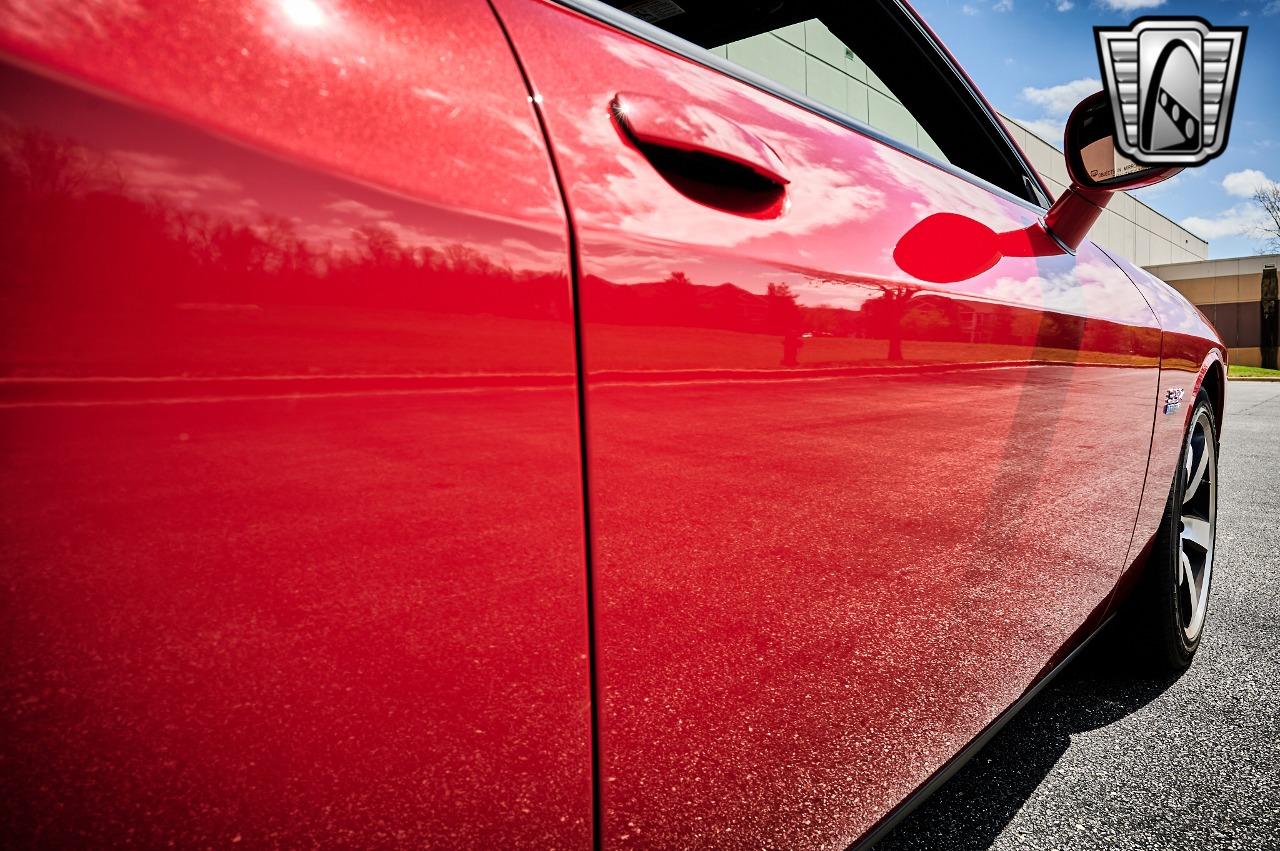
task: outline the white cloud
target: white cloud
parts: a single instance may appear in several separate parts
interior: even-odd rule
[[[392,214],[391,211],[375,208],[352,199],[344,199],[326,204],[326,209],[344,216],[351,216],[367,220],[380,220],[390,218]],[[338,218],[333,221],[340,221]]]
[[[1277,185],[1274,181],[1270,180],[1265,173],[1256,169],[1247,169],[1227,174],[1222,181],[1223,188],[1230,194],[1237,197],[1250,198],[1260,189]]]
[[[1228,236],[1236,236],[1253,237],[1257,235],[1260,227],[1264,220],[1260,211],[1251,204],[1238,204],[1212,217],[1204,217],[1194,216],[1183,219],[1181,225],[1196,235],[1210,240]]]
[[[1280,0],[1272,0],[1263,8],[1262,13],[1265,15],[1273,15],[1280,14]]]
[[[1056,6],[1058,12],[1067,12],[1074,8],[1074,3],[1069,0],[1059,0]],[[1280,3],[1280,0],[1276,1]]]
[[[1043,88],[1025,87],[1022,91],[1022,98],[1039,106],[1050,115],[1065,116],[1085,97],[1102,89],[1101,81],[1095,78],[1083,78],[1066,83]]]
[[[175,201],[192,202],[201,199],[207,202],[210,195],[221,193],[234,194],[242,192],[241,184],[217,172],[200,171],[194,163],[182,159],[145,151],[116,150],[112,156],[131,194],[146,196],[155,195]]]
[[[1013,10],[1014,4],[1013,0],[997,0],[992,7],[993,11],[1000,13],[1010,12]]]
[[[1100,0],[1101,4],[1106,8],[1116,11],[1129,12],[1141,9],[1153,8],[1158,7],[1164,4],[1166,0]]]
[[[962,13],[969,16],[975,16],[980,14],[980,10],[976,7],[970,4],[966,3],[961,8]],[[1280,3],[1280,0],[1276,1]]]
[[[1086,316],[1095,314],[1101,305],[1113,306],[1123,303],[1116,297],[1127,290],[1131,283],[1127,277],[1117,274],[1119,267],[1102,263],[1082,262],[1068,272],[1045,276],[1021,277],[1001,277],[984,290],[984,295],[995,301],[1016,304],[1038,303],[1050,306],[1055,310]],[[1150,315],[1145,302],[1138,305],[1126,301],[1131,306],[1126,315],[1114,317],[1123,321],[1141,322]]]
[[[1062,146],[1065,129],[1065,121],[1051,118],[1044,118],[1031,120],[1014,117],[1014,121],[1035,135],[1059,148]]]

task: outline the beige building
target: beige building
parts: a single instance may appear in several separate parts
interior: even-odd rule
[[[1202,311],[1218,330],[1229,349],[1231,362],[1242,365],[1277,367],[1277,346],[1280,341],[1280,312],[1278,308],[1277,269],[1280,264],[1280,253],[1229,259],[1149,266],[1148,270],[1173,286]]]
[[[713,49],[716,54],[869,125],[883,133],[942,160],[943,154],[886,85],[820,21],[810,20]],[[1089,236],[1102,247],[1141,266],[1200,260],[1208,257],[1208,244],[1128,193],[1116,193]],[[1012,135],[1047,182],[1055,198],[1067,185],[1064,156],[1059,149],[1012,120],[1005,119]]]

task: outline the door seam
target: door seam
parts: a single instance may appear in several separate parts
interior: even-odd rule
[[[1141,553],[1142,547],[1137,547],[1137,533],[1145,503],[1147,489],[1150,484],[1151,465],[1154,453],[1154,438],[1157,424],[1159,420],[1159,401],[1163,378],[1163,365],[1165,353],[1165,331],[1163,321],[1141,287],[1125,267],[1108,251],[1095,243],[1095,248],[1110,260],[1114,266],[1122,272],[1145,303],[1155,320],[1160,332],[1160,344],[1158,356],[1155,395],[1152,401],[1152,412],[1151,429],[1148,440],[1148,454],[1144,471],[1143,486],[1141,490],[1129,543],[1121,570],[1120,578],[1107,599],[1107,612],[1111,614],[1117,601],[1116,597],[1120,586]]]
[[[565,216],[570,268],[570,287],[573,315],[573,330],[581,480],[588,650],[592,811],[592,847],[598,851],[602,848],[603,816],[601,792],[601,769],[599,709],[599,689],[597,679],[597,658],[594,572],[593,568],[588,460],[588,434],[586,416],[585,372],[583,346],[583,327],[580,293],[581,268],[577,232],[564,181],[538,94],[505,22],[492,0],[486,0],[507,43],[528,95],[543,141]]]

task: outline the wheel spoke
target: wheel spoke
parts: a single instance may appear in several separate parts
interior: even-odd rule
[[[1182,530],[1180,536],[1184,543],[1189,541],[1203,550],[1208,551],[1212,543],[1212,528],[1209,521],[1191,516],[1184,515],[1181,520]]]
[[[1175,591],[1179,611],[1185,613],[1184,629],[1195,621],[1198,598],[1198,594],[1190,559],[1185,552],[1180,552],[1177,584]]]
[[[1207,408],[1201,408],[1192,423],[1190,436],[1186,440],[1182,461],[1183,495],[1181,505],[1177,507],[1179,535],[1173,581],[1178,614],[1185,637],[1192,642],[1197,639],[1203,626],[1214,553],[1214,527],[1216,516],[1216,456],[1212,436],[1212,426]]]
[[[1186,584],[1189,594],[1192,609],[1194,609],[1197,595],[1196,583],[1194,573],[1189,556],[1186,552],[1181,552],[1179,561],[1180,563],[1180,584]]]
[[[1201,441],[1194,469],[1184,491],[1183,504],[1189,502],[1197,495],[1204,478],[1208,466],[1209,454],[1207,446]],[[1192,441],[1192,446],[1188,447],[1188,469],[1191,470],[1191,453],[1196,441]]]

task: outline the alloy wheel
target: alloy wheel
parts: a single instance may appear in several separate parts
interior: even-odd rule
[[[1175,571],[1175,591],[1180,625],[1188,642],[1194,642],[1202,630],[1206,614],[1214,551],[1216,512],[1216,451],[1208,408],[1201,408],[1196,415],[1184,452],[1183,471],[1185,486],[1179,513],[1179,563]]]

